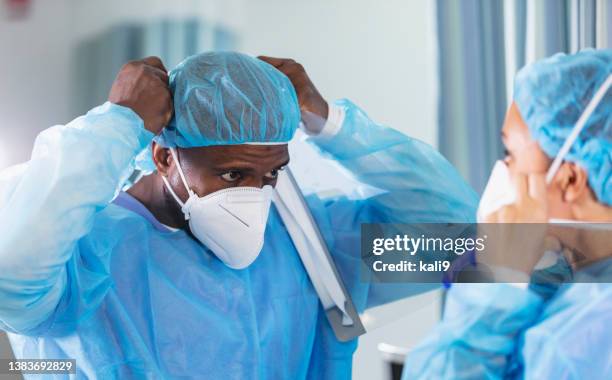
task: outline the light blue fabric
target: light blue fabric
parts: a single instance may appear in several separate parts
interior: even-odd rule
[[[209,52],[188,57],[170,72],[170,86],[173,96],[175,116],[157,139],[162,146],[188,148],[215,145],[228,145],[258,142],[288,142],[293,136],[299,124],[300,118],[300,111],[294,87],[285,75],[269,64],[256,58],[238,52]]]
[[[358,340],[343,343],[336,340],[305,271],[275,208],[271,209],[262,252],[249,268],[239,271],[228,268],[207,249],[183,231],[167,232],[151,219],[152,215],[125,193],[112,202],[134,165],[136,155],[154,139],[134,113],[121,106],[106,104],[67,125],[53,127],[41,133],[36,142],[32,159],[23,169],[0,177],[0,328],[9,331],[14,350],[18,358],[76,358],[79,378],[120,379],[140,378],[283,379],[350,379],[352,358]],[[349,292],[359,309],[387,301],[386,284],[371,285],[359,281],[361,222],[473,222],[478,198],[442,156],[425,144],[372,122],[360,109],[347,100],[336,103],[345,109],[346,117],[340,133],[332,138],[311,138],[321,151],[338,161],[364,183],[385,191],[369,199],[351,200],[347,198],[323,199],[313,195],[307,200],[326,239]],[[432,284],[405,286],[403,297],[430,289]]]
[[[544,288],[531,286],[526,290],[507,284],[455,284],[449,292],[443,319],[431,335],[408,355],[403,374],[403,380],[439,379],[612,379],[612,358],[609,351],[612,334],[609,327],[612,322],[612,285],[607,282],[596,283],[602,279],[609,279],[612,274],[612,260],[606,260],[592,265],[574,274],[574,283],[564,283],[553,294],[547,288],[544,294],[538,293]]]
[[[594,94],[612,72],[612,49],[605,50],[585,50],[573,55],[558,54],[524,67],[516,76],[514,92],[514,100],[533,137],[548,156],[554,158]],[[579,164],[587,170],[589,184],[601,203],[612,205],[612,91],[608,91],[576,140],[565,159]]]

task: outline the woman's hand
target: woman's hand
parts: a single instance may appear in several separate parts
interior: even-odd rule
[[[544,243],[546,235],[548,214],[547,210],[546,183],[544,174],[528,174],[514,173],[512,177],[517,200],[512,204],[503,207],[484,218],[486,223],[479,226],[479,236],[487,235],[485,251],[479,254],[479,262],[495,267],[501,267],[513,270],[517,270],[530,275],[533,269],[544,253]]]
[[[488,223],[547,223],[547,204],[545,174],[530,174],[514,173],[512,176],[514,188],[517,197],[514,203],[503,207],[487,216],[484,220]]]

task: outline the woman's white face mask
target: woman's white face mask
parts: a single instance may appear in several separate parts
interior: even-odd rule
[[[498,160],[494,166],[488,182],[481,197],[477,213],[477,221],[481,223],[485,221],[487,216],[505,206],[516,202],[516,194],[512,182],[510,172],[505,162]],[[612,85],[612,76],[611,74],[595,94],[578,120],[575,126],[561,148],[554,160],[546,175],[546,182],[549,184],[556,174],[563,160],[569,151],[572,145],[590,117],[608,90]],[[550,218],[549,223],[582,223],[577,221],[556,219]]]
[[[188,200],[183,203],[173,190],[166,178],[162,176],[165,185],[173,197],[181,207],[193,235],[206,246],[227,266],[234,269],[244,269],[254,262],[263,247],[273,188],[267,185],[262,188],[250,187],[236,187],[219,190],[201,198],[190,189],[174,149],[170,148],[171,153],[176,163],[179,174],[183,183],[189,194]]]

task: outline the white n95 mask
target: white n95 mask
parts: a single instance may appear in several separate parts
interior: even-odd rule
[[[477,221],[480,223],[484,222],[486,217],[504,206],[514,203],[516,199],[516,196],[510,174],[509,169],[504,161],[498,160],[494,166],[487,184],[484,190],[480,200],[477,212]]]
[[[482,195],[477,212],[477,222],[483,222],[487,216],[504,206],[514,203],[516,199],[516,194],[507,165],[499,159],[495,164],[488,182]],[[546,175],[546,182],[548,185],[552,181],[569,150],[590,117],[608,90],[612,85],[612,75],[611,73],[597,91],[579,118],[554,160]],[[551,218],[550,222],[557,222],[559,221]]]
[[[220,190],[200,198],[188,185],[174,149],[170,148],[171,153],[176,163],[179,174],[183,183],[189,194],[188,200],[183,203],[173,190],[166,178],[161,177],[170,193],[181,207],[193,235],[206,246],[227,266],[234,269],[243,269],[249,266],[258,256],[264,244],[264,238],[270,207],[272,195],[272,187],[268,185],[261,189],[254,187],[237,187]]]

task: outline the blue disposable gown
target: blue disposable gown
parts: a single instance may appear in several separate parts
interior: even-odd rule
[[[428,338],[408,354],[403,374],[404,379],[612,379],[612,357],[610,353],[612,338],[610,327],[612,323],[612,285],[608,282],[612,272],[612,260],[608,259],[585,268],[574,274],[573,283],[566,283],[560,286],[542,285],[522,289],[509,284],[455,284],[449,292],[443,319]]]
[[[255,262],[245,270],[232,270],[184,231],[168,232],[139,202],[119,190],[134,168],[135,158],[155,137],[143,128],[143,121],[129,109],[107,103],[66,125],[49,128],[38,136],[29,164],[2,173],[0,188],[0,328],[8,331],[17,358],[76,358],[79,378],[121,379],[138,378],[283,379],[345,379],[351,376],[351,360],[358,340],[344,343],[337,341],[293,245],[274,207],[270,213],[263,250]],[[358,309],[384,301],[384,290],[359,281],[359,231],[361,222],[458,222],[473,221],[477,197],[445,159],[432,148],[387,127],[377,125],[348,100],[336,103],[347,113],[341,131],[333,137],[312,140],[320,149],[355,175],[361,182],[383,190],[382,194],[364,200],[322,199],[311,195],[308,202]],[[422,292],[425,288],[412,284],[403,296]]]

